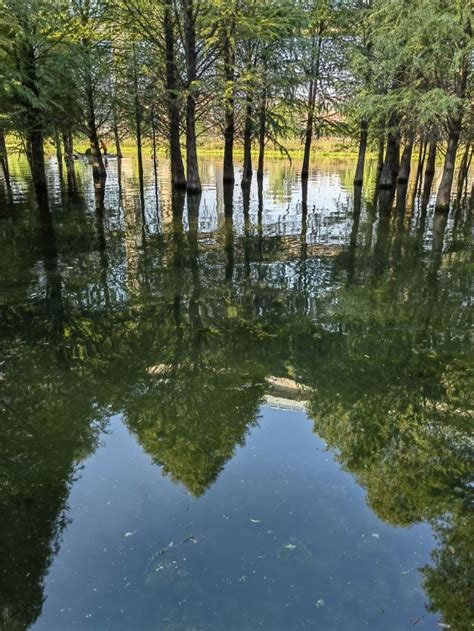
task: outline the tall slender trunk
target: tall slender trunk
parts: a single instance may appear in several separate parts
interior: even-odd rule
[[[116,97],[114,95],[113,112],[113,131],[115,147],[116,154],[118,159],[121,159],[123,156],[121,148],[121,143],[119,130],[118,123],[118,118],[116,101]]]
[[[153,108],[152,111],[151,118],[152,140],[152,157],[153,161],[154,183],[156,209],[158,214],[158,170],[157,149],[156,134],[155,113]]]
[[[466,49],[462,56],[459,70],[456,74],[456,95],[460,102],[457,112],[450,118],[449,125],[449,134],[442,175],[436,198],[435,210],[438,212],[447,212],[449,209],[455,167],[456,155],[459,143],[464,110],[464,102],[466,99],[466,95],[471,58]],[[472,38],[472,30],[471,21],[469,18],[466,23],[465,32],[469,42]]]
[[[421,189],[422,179],[423,175],[423,171],[426,155],[427,143],[423,138],[420,142],[417,169],[413,191],[413,198],[415,199]]]
[[[77,183],[74,165],[73,146],[73,142],[72,133],[68,130],[63,133],[63,140],[64,152],[66,168],[67,182],[68,190],[70,194],[75,194],[77,191]]]
[[[383,136],[378,139],[378,154],[377,158],[376,177],[376,188],[378,188],[381,173],[383,168],[385,144],[384,138]]]
[[[432,183],[434,178],[435,172],[435,167],[437,144],[436,140],[431,140],[429,146],[428,152],[428,156],[426,160],[426,166],[424,176],[423,186],[422,201],[422,206],[425,205],[425,208],[428,203],[431,192]]]
[[[457,197],[459,201],[461,201],[467,180],[469,172],[473,154],[473,149],[470,143],[471,142],[467,142],[461,161],[459,168],[457,184]]]
[[[399,168],[399,136],[398,119],[394,116],[392,116],[387,137],[387,141],[384,165],[380,176],[379,187],[382,189],[389,189],[394,188]]]
[[[144,176],[143,165],[142,142],[142,131],[143,109],[140,99],[138,79],[137,66],[138,64],[136,52],[136,45],[132,44],[133,77],[134,93],[135,134],[136,134],[137,151],[138,173],[140,197],[142,212],[144,211]]]
[[[41,110],[28,99],[25,104],[27,119],[27,130],[28,156],[34,185],[38,198],[41,204],[45,200],[47,191],[47,185],[45,169],[44,150],[44,141],[42,115]],[[25,74],[22,82],[24,88],[32,93],[37,101],[40,97],[37,78],[37,67],[35,50],[32,45],[28,45],[25,51]]]
[[[186,149],[187,189],[189,193],[201,193],[201,188],[197,155],[196,136],[196,92],[197,70],[196,27],[196,18],[194,4],[194,0],[185,0],[184,7],[184,32],[186,59],[187,79],[186,120]]]
[[[59,174],[61,182],[63,179],[63,162],[61,142],[60,135],[57,129],[56,129],[54,134],[54,138],[55,148]]]
[[[260,105],[259,114],[259,152],[258,159],[257,178],[262,180],[264,171],[265,150],[266,130],[266,118],[267,96],[267,86],[265,85]]]
[[[320,20],[317,37],[313,36],[311,51],[311,60],[310,64],[311,74],[309,89],[307,108],[307,116],[305,136],[303,161],[301,175],[303,179],[309,177],[309,167],[313,134],[315,109],[317,90],[319,77],[320,63],[322,42],[323,22]]]
[[[360,124],[360,136],[358,158],[356,170],[354,180],[354,185],[360,185],[363,183],[364,175],[365,158],[366,154],[368,133],[368,120],[362,120]]]
[[[0,130],[0,159],[3,173],[6,184],[10,187],[10,175],[8,159],[8,155],[6,146],[5,135],[3,131],[4,130]]]
[[[409,178],[411,169],[411,162],[413,147],[413,135],[408,136],[405,144],[400,162],[400,166],[397,180],[399,184],[404,184],[408,183]]]
[[[235,124],[235,113],[234,109],[235,105],[235,42],[235,22],[230,26],[230,32],[226,34],[224,45],[224,66],[225,88],[224,138],[224,147],[223,178],[224,182],[233,183],[235,178],[234,174],[233,155]]]
[[[449,135],[442,175],[437,194],[435,208],[437,212],[447,212],[449,208],[451,199],[451,194],[455,167],[456,155],[459,142],[461,127],[461,118],[459,117],[452,123]]]
[[[39,196],[44,196],[47,190],[44,155],[44,140],[42,131],[38,129],[31,131],[28,136],[30,163],[33,181],[36,191]]]
[[[253,114],[253,105],[251,93],[247,93],[245,114],[244,133],[244,158],[242,178],[242,186],[250,186],[253,173],[252,164],[252,159],[251,150],[252,146],[253,126],[252,120]]]
[[[176,189],[186,189],[186,182],[180,142],[180,107],[178,95],[178,89],[177,72],[174,43],[174,28],[173,19],[174,11],[173,0],[164,0],[164,24],[165,46],[166,68],[166,84],[168,105],[169,135],[172,185]]]

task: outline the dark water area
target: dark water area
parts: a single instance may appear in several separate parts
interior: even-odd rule
[[[94,189],[89,165],[77,163],[78,192],[69,196],[52,160],[48,165],[49,201],[37,208],[24,161],[12,165],[12,189],[0,188],[0,630],[11,631],[115,630],[336,630],[473,629],[473,524],[472,206],[454,207],[448,216],[435,216],[431,203],[421,204],[410,189],[390,206],[377,205],[373,185],[375,165],[369,163],[367,187],[353,192],[354,161],[323,159],[312,166],[307,191],[301,185],[298,166],[271,159],[261,185],[254,176],[251,190],[223,190],[220,159],[201,160],[202,198],[171,194],[167,166],[160,163],[156,181],[151,163],[146,164],[145,191],[139,195],[134,161],[110,162],[105,190]]]

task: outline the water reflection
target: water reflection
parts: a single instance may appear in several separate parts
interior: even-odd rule
[[[461,630],[471,628],[472,616],[472,521],[469,510],[472,499],[472,358],[469,345],[472,323],[469,309],[471,215],[465,207],[455,219],[434,216],[424,201],[406,221],[407,189],[378,196],[378,207],[372,205],[373,190],[351,189],[352,165],[330,165],[301,186],[291,171],[276,164],[263,180],[254,178],[251,187],[225,186],[220,194],[206,181],[202,197],[171,194],[165,173],[160,179],[160,214],[157,218],[154,177],[147,172],[141,195],[125,160],[108,167],[116,170],[118,185],[95,187],[78,168],[78,195],[71,205],[53,193],[38,210],[32,207],[20,166],[12,177],[15,214],[2,214],[0,259],[1,277],[2,433],[0,467],[1,552],[0,601],[2,629],[25,629],[41,619],[47,574],[69,521],[68,498],[83,461],[94,452],[113,415],[120,415],[136,441],[168,478],[183,485],[196,498],[209,497],[223,471],[255,432],[268,388],[268,377],[286,379],[288,401],[293,384],[303,384],[314,429],[367,494],[367,502],[377,516],[394,527],[428,522],[438,537],[431,561],[421,568],[424,589],[438,620]],[[316,525],[307,522],[298,538],[284,541],[275,558],[297,568],[307,583],[297,585],[302,594],[310,588],[315,569],[308,534]],[[224,621],[226,606],[237,617],[218,624],[200,614],[179,628],[196,628],[200,624],[221,628],[240,628],[233,587],[216,610]],[[366,628],[361,609],[352,604],[337,614],[324,610],[325,628]],[[282,457],[286,480],[301,506],[306,506],[305,483],[291,486],[299,455],[288,456],[280,444],[271,448]],[[183,598],[195,588],[183,574],[182,579],[172,578],[151,583],[164,598]],[[260,602],[263,628],[279,628],[270,622],[280,599],[275,585]],[[326,600],[315,594],[311,608],[298,618],[298,628],[312,628]],[[257,605],[248,593],[248,628],[254,628]],[[398,619],[387,613],[383,628],[400,629]],[[331,494],[320,506],[323,515],[331,515]],[[381,586],[391,569],[383,565],[377,571]],[[218,167],[209,159],[201,172],[215,174]],[[268,479],[256,478],[263,490],[273,487]],[[208,565],[219,563],[211,548]],[[244,544],[259,549],[253,538]],[[236,558],[226,555],[230,568]],[[162,564],[165,577],[172,568]],[[369,562],[363,555],[354,564]],[[87,620],[78,627],[93,628]]]

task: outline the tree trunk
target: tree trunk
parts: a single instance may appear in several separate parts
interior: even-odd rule
[[[135,44],[132,44],[133,70],[134,97],[135,121],[135,126],[137,149],[138,173],[140,197],[142,212],[144,211],[144,176],[143,165],[142,142],[142,131],[143,109],[140,100],[137,68],[138,62],[137,60]]]
[[[87,119],[88,135],[90,143],[91,151],[93,175],[94,179],[106,179],[106,172],[100,148],[96,123],[94,98],[91,81],[87,81],[86,91],[87,107]]]
[[[187,77],[186,125],[186,146],[187,180],[187,189],[189,193],[201,193],[201,184],[199,174],[196,140],[196,124],[195,120],[196,100],[195,85],[197,78],[197,60],[196,37],[196,18],[193,0],[185,0],[184,7],[184,25]]]
[[[37,193],[41,198],[46,194],[47,186],[45,170],[44,152],[43,143],[44,145],[43,133],[39,130],[34,130],[29,133],[28,139],[30,159],[30,164],[34,186]]]
[[[446,212],[449,210],[455,165],[457,149],[458,148],[461,125],[461,119],[459,116],[451,125],[445,157],[441,181],[438,189],[435,207],[437,212]]]
[[[234,102],[235,98],[234,92],[235,90],[235,48],[234,44],[235,30],[235,22],[231,27],[231,32],[226,35],[224,46],[224,58],[225,92],[224,138],[224,147],[223,178],[224,182],[233,183],[235,178],[234,174],[233,153],[235,122]]]
[[[121,159],[123,156],[121,148],[121,144],[119,130],[118,125],[117,108],[114,96],[113,113],[113,129],[115,148],[116,154],[118,159]]]
[[[377,189],[380,181],[380,176],[383,168],[384,160],[384,156],[385,142],[383,137],[380,137],[378,143],[378,156],[377,160],[376,181],[376,187]]]
[[[164,0],[164,28],[166,60],[166,83],[168,106],[169,130],[170,155],[171,165],[171,178],[173,188],[184,190],[186,187],[186,180],[180,143],[180,108],[178,96],[177,68],[176,64],[174,44],[174,32],[173,19],[174,11],[173,0]]]
[[[43,127],[42,118],[42,111],[27,98],[25,104],[27,123],[27,131],[28,157],[30,164],[34,186],[40,205],[44,202],[46,205],[47,184],[45,171]],[[25,65],[26,71],[22,82],[25,89],[32,92],[36,100],[40,100],[37,78],[37,69],[36,54],[32,45],[29,45],[25,52]]]
[[[259,117],[259,154],[258,159],[257,178],[262,180],[264,171],[265,148],[266,132],[266,112],[267,90],[266,86],[265,86],[260,106]]]
[[[304,152],[301,176],[302,180],[308,178],[314,123],[314,118],[317,88],[319,77],[320,62],[322,42],[323,22],[320,20],[317,39],[313,36],[311,51],[311,78],[309,88],[307,111],[307,116],[304,147]]]
[[[426,167],[424,175],[423,187],[422,202],[422,206],[428,203],[431,192],[432,183],[434,178],[435,172],[435,167],[437,144],[436,140],[432,140],[429,145],[428,155],[426,163]]]
[[[242,178],[241,186],[246,187],[250,186],[253,173],[252,164],[252,158],[251,151],[252,147],[253,125],[252,123],[253,109],[252,97],[248,92],[246,99],[245,121],[244,126],[244,158]]]
[[[411,169],[411,162],[413,147],[413,136],[409,136],[406,141],[400,162],[400,167],[397,180],[399,184],[404,184],[408,183],[409,178]]]
[[[63,163],[61,143],[59,132],[55,130],[54,138],[55,148],[59,174],[61,182],[63,179]]]
[[[154,181],[155,198],[157,214],[159,209],[158,204],[158,170],[157,149],[156,136],[155,113],[153,108],[151,118],[152,140],[152,157],[153,161]]]
[[[362,185],[364,177],[364,171],[366,151],[367,146],[368,130],[368,124],[367,120],[362,120],[360,124],[360,136],[358,158],[356,170],[354,180],[354,185]]]
[[[68,190],[70,194],[75,194],[77,191],[77,184],[74,165],[73,148],[73,141],[71,132],[69,130],[63,133],[63,141],[66,167],[67,181]]]
[[[471,144],[467,142],[459,168],[457,186],[457,198],[459,202],[462,199],[465,186],[467,182],[468,175],[472,159],[473,151]]]
[[[397,129],[398,123],[393,116],[390,125],[390,130],[387,136],[387,144],[384,164],[382,170],[380,177],[379,186],[382,189],[389,189],[394,188],[399,168],[399,130]]]
[[[8,159],[8,155],[6,146],[5,137],[3,130],[0,130],[0,159],[3,173],[6,184],[10,187],[10,176]]]

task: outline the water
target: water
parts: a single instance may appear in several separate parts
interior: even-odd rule
[[[204,190],[199,206],[171,194],[166,164],[160,164],[157,183],[147,163],[142,213],[133,160],[111,163],[104,198],[93,189],[88,165],[77,164],[81,195],[71,200],[60,186],[55,162],[49,163],[50,214],[41,216],[33,202],[25,164],[15,163],[12,190],[2,192],[0,228],[1,392],[0,493],[0,628],[7,631],[244,629],[440,629],[440,623],[461,631],[473,628],[472,541],[472,223],[468,209],[453,211],[446,223],[410,201],[389,216],[376,210],[370,179],[361,199],[354,199],[352,187],[353,161],[323,159],[313,166],[305,205],[295,165],[270,160],[261,189],[255,179],[248,196],[236,185],[232,198],[220,185],[220,160],[202,159]]]

